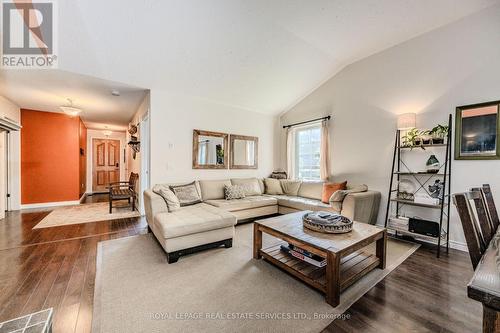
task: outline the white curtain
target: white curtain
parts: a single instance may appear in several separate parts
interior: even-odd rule
[[[290,127],[288,127],[286,132],[287,136],[286,146],[287,158],[287,175],[289,179],[294,179],[295,177],[295,140],[294,129]]]
[[[327,181],[329,177],[330,168],[329,151],[329,120],[323,120],[321,127],[321,135],[320,158],[320,176],[322,180]]]

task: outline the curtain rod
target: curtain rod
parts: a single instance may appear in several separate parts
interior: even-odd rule
[[[314,122],[322,120],[327,120],[331,119],[331,115],[319,118],[306,121],[296,123],[288,125],[284,125],[283,128],[287,128],[308,123]]]

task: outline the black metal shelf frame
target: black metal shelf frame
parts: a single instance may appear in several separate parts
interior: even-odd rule
[[[388,223],[390,216],[391,203],[396,204],[396,216],[399,216],[400,208],[404,205],[409,205],[421,208],[436,209],[440,209],[439,224],[440,235],[435,238],[437,242],[437,257],[439,258],[442,244],[446,247],[446,254],[449,250],[449,224],[451,189],[451,147],[452,141],[451,137],[452,129],[452,115],[450,114],[448,120],[448,135],[444,144],[426,145],[423,147],[445,147],[445,162],[441,165],[438,173],[427,173],[429,172],[420,173],[411,171],[401,158],[401,151],[412,147],[406,147],[401,145],[401,132],[397,129],[392,161],[392,165],[385,220],[385,227],[398,233],[397,228],[388,227]],[[443,177],[443,190],[440,194],[440,203],[436,205],[419,204],[408,200],[397,199],[397,194],[399,191],[399,182],[401,176],[411,176],[420,186],[415,192],[423,189],[429,194],[425,186],[430,180],[437,176]],[[409,231],[398,230],[403,234],[410,234],[416,237],[421,237],[424,239],[432,237],[412,233]],[[394,179],[396,175],[397,186],[394,189]],[[401,166],[403,166],[409,171],[401,171]],[[446,227],[444,231],[443,224],[445,218],[446,220]],[[428,176],[427,179],[421,180],[422,176]],[[392,193],[396,193],[396,198],[392,197]],[[445,239],[441,239],[444,232]],[[411,149],[405,151],[411,153]]]

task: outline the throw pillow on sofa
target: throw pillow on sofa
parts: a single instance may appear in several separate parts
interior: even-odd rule
[[[325,183],[323,184],[322,197],[322,202],[328,204],[331,196],[337,191],[342,190],[346,190],[347,186],[347,181],[345,181],[341,183]]]
[[[152,188],[153,192],[161,196],[165,201],[169,212],[173,212],[179,209],[180,209],[180,202],[179,200],[173,192],[165,185],[157,185]]]
[[[347,195],[352,193],[356,193],[365,192],[368,190],[368,186],[364,184],[360,185],[358,185],[345,190],[341,190],[333,193],[333,194],[330,199],[331,202],[342,202]]]
[[[284,193],[284,194],[292,196],[297,196],[298,192],[302,182],[301,181],[289,180],[280,180],[281,186]]]
[[[245,198],[245,190],[243,186],[239,185],[226,185],[224,186],[225,198],[227,200],[240,199]]]
[[[259,180],[256,178],[240,178],[238,179],[231,179],[231,184],[233,185],[237,185],[241,186],[244,190],[245,196],[249,196],[260,195],[262,194],[261,188],[259,184]]]
[[[282,195],[283,193],[282,187],[279,179],[270,178],[266,178],[264,179],[265,189],[265,193],[271,195]]]
[[[181,185],[170,186],[170,189],[175,195],[178,199],[181,207],[197,204],[202,202],[201,196],[196,187],[195,182],[192,183]]]

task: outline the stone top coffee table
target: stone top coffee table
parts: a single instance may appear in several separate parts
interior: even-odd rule
[[[309,211],[303,211],[254,222],[254,234],[253,255],[255,259],[263,258],[318,290],[326,294],[326,302],[335,307],[340,303],[340,292],[348,287],[375,268],[385,269],[387,233],[386,229],[364,223],[354,222],[352,231],[344,234],[331,234],[316,232],[303,227],[302,216]],[[286,242],[292,244],[312,253],[327,259],[326,267],[317,267],[282,252],[279,247]],[[284,242],[262,250],[262,232],[285,241]],[[366,246],[376,241],[376,255],[361,250]]]

